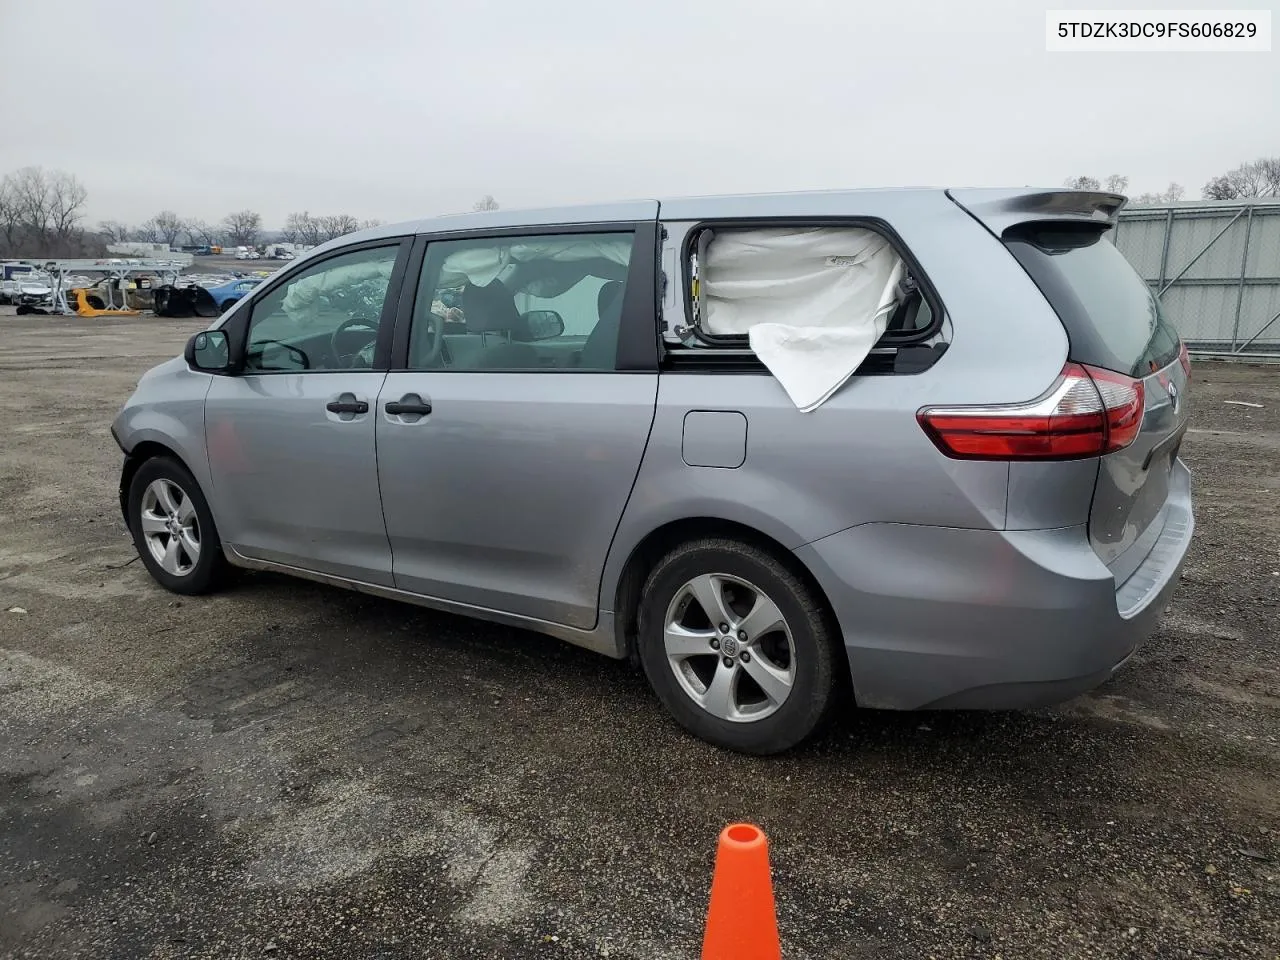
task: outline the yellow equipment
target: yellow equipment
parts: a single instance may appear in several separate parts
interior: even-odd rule
[[[72,292],[75,298],[75,311],[77,315],[85,317],[124,316],[137,316],[141,314],[139,310],[113,306],[95,307],[89,301],[89,290],[85,288],[75,288]],[[94,297],[101,304],[101,298]]]

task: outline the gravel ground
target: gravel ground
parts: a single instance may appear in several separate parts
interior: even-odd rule
[[[1159,633],[1102,690],[1055,710],[1013,714],[849,712],[818,742],[783,757],[759,760],[720,752],[680,733],[628,666],[533,635],[262,574],[215,598],[177,600],[150,582],[125,534],[114,498],[120,458],[106,427],[144,368],[176,353],[196,322],[14,317],[0,314],[0,942],[0,957],[540,957],[693,958],[697,953],[718,829],[736,818],[758,821],[770,835],[784,953],[789,958],[1277,958],[1280,954],[1280,673],[1276,603],[1280,590],[1280,369],[1202,363],[1195,370],[1193,429],[1183,450],[1197,477],[1198,533],[1182,587]]]

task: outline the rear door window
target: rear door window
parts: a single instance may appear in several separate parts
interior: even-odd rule
[[[1158,299],[1098,225],[1029,224],[1013,228],[1004,235],[1004,243],[1037,285],[1060,317],[1069,335],[1071,360],[1141,378],[1177,360],[1181,343],[1177,332],[1164,315]]]
[[[414,370],[615,371],[625,289],[635,242],[634,232],[616,232],[461,239],[430,242],[423,265],[409,338],[408,367]]]

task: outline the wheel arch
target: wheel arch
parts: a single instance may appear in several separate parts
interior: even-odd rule
[[[126,528],[130,530],[128,504],[128,493],[134,477],[143,464],[150,460],[162,457],[173,459],[195,477],[191,467],[179,453],[171,447],[151,438],[137,442],[126,455],[121,474],[119,489],[119,499],[121,511]]]
[[[833,625],[838,623],[833,606],[818,580],[803,562],[777,539],[745,523],[711,516],[695,516],[670,520],[653,529],[632,548],[617,579],[613,593],[614,629],[618,646],[634,664],[637,660],[637,642],[639,603],[644,582],[660,559],[681,543],[700,538],[713,537],[737,540],[757,547],[767,552],[791,572],[805,582],[822,605],[824,614]]]

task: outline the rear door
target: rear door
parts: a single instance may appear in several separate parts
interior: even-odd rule
[[[1140,432],[1130,445],[1102,458],[1090,516],[1090,536],[1097,553],[1109,565],[1119,582],[1127,578],[1148,554],[1162,528],[1161,517],[1182,471],[1177,456],[1188,419],[1189,368],[1178,335],[1165,318],[1160,303],[1110,240],[1107,231],[1091,225],[1030,224],[1005,231],[1004,242],[1045,294],[1068,330],[1071,360],[1142,382],[1144,407]]]
[[[642,222],[419,242],[402,298],[393,364],[378,400],[376,433],[381,497],[398,589],[581,629],[595,626],[604,561],[638,471],[653,419],[657,392],[656,222]]]
[[[1101,458],[1089,519],[1091,545],[1122,584],[1149,554],[1163,528],[1168,507],[1175,499],[1189,509],[1189,473],[1177,456],[1188,421],[1189,362],[1177,333],[1165,318],[1158,299],[1110,241],[1110,234],[1124,198],[1115,194],[1075,191],[1024,191],[974,190],[953,192],[952,197],[1000,238],[1040,289],[1061,320],[1069,338],[1069,360],[1141,383],[1144,403],[1140,432],[1131,444]],[[1095,376],[1099,388],[1105,391],[1106,383]]]

